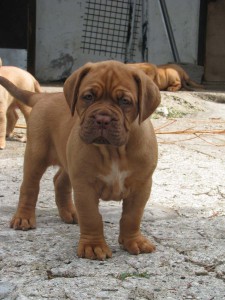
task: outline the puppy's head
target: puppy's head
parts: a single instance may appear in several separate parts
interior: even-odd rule
[[[140,124],[148,118],[154,111],[160,102],[160,94],[158,89],[151,79],[146,76],[143,72],[119,62],[113,61],[107,61],[96,63],[88,63],[73,73],[66,81],[64,87],[64,94],[73,116],[76,109],[80,122],[80,137],[85,143],[106,144],[110,144],[118,147],[126,144],[129,134],[129,130],[132,123],[138,118]]]

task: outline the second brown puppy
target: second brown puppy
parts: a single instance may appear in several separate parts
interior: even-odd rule
[[[56,204],[57,204],[61,218],[68,223],[78,222],[80,226],[80,238],[77,252],[79,257],[94,259],[104,259],[113,255],[104,238],[102,218],[98,210],[99,199],[108,200],[123,200],[123,209],[120,225],[119,241],[123,248],[132,254],[146,253],[154,251],[155,247],[140,231],[140,224],[145,206],[150,194],[152,182],[152,175],[157,163],[157,145],[154,130],[148,118],[160,103],[160,94],[158,88],[142,71],[136,70],[119,62],[109,61],[91,64],[89,63],[72,74],[66,81],[64,87],[64,93],[46,94],[38,94],[20,90],[2,77],[0,81],[14,96],[33,107],[28,124],[28,140],[26,148],[24,164],[24,176],[20,191],[20,197],[17,210],[11,222],[11,228],[25,230],[36,228],[35,209],[38,196],[40,179],[48,166],[59,164],[60,168],[54,178]],[[72,187],[75,195],[75,207],[72,200]]]
[[[182,67],[176,64],[172,64],[156,65],[151,63],[147,63],[143,62],[145,63],[138,63],[128,64],[145,72],[154,82],[158,87],[161,90],[169,91],[173,92],[178,91],[182,89],[193,91],[194,90],[200,90],[205,89],[203,85],[199,84],[190,78],[190,77],[185,71]]]

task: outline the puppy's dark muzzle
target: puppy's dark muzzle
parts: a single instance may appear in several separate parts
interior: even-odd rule
[[[84,118],[84,122],[81,125],[80,136],[83,141],[87,143],[100,144],[109,144],[117,146],[120,146],[125,143],[126,137],[125,138],[126,133],[123,122],[117,114],[109,110],[95,110],[97,111],[92,111],[92,113]]]
[[[93,125],[99,130],[100,136],[94,139],[93,142],[93,143],[98,144],[110,144],[106,137],[103,135],[105,135],[104,131],[107,130],[111,123],[112,119],[113,118],[109,115],[105,113],[99,113],[94,116],[93,116],[95,124]]]

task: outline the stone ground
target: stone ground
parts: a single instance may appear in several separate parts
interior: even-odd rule
[[[15,139],[7,142],[7,148],[0,152],[0,270],[0,299],[16,300],[63,299],[79,300],[88,299],[135,299],[139,300],[168,299],[172,300],[187,299],[218,300],[225,299],[225,180],[225,136],[216,130],[225,130],[225,94],[208,92],[204,93],[176,92],[178,93],[162,93],[162,105],[153,117],[153,122],[156,129],[159,146],[159,163],[155,173],[151,201],[148,202],[142,224],[142,230],[157,246],[156,253],[133,256],[122,250],[118,244],[118,223],[121,211],[121,203],[111,202],[101,203],[100,209],[103,215],[106,238],[113,252],[113,257],[105,261],[94,261],[79,259],[76,255],[76,249],[79,236],[79,226],[63,224],[57,213],[54,198],[52,179],[57,168],[49,168],[42,181],[37,210],[37,229],[25,232],[15,231],[9,228],[9,221],[16,208],[23,171],[23,157],[25,145],[17,140],[19,135],[24,136],[24,129],[16,129]],[[61,87],[45,87],[46,91],[61,90]]]

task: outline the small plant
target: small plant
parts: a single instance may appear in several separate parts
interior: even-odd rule
[[[173,109],[169,109],[169,112],[167,117],[170,118],[181,118],[185,116],[186,114],[187,116],[187,112],[185,112]]]

